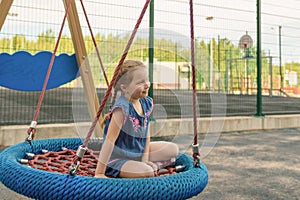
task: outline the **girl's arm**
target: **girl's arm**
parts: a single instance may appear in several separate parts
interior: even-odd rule
[[[158,169],[156,164],[155,164],[149,160],[150,146],[150,134],[148,134],[147,137],[146,143],[145,150],[143,154],[142,159],[141,161],[152,167],[153,171],[154,171],[154,175],[156,175]]]
[[[146,143],[145,149],[143,154],[142,159],[141,161],[144,162],[148,162],[149,160],[149,153],[150,139],[150,135],[148,132]]]
[[[104,173],[105,175],[106,166],[111,156],[114,146],[115,142],[119,135],[119,133],[123,124],[125,116],[124,115],[121,109],[116,109],[115,111],[114,109],[112,116],[108,129],[106,137],[101,149],[95,173],[95,177],[105,177]]]

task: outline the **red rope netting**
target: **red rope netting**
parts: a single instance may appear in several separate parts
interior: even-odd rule
[[[29,166],[33,168],[51,172],[56,172],[64,174],[68,174],[68,170],[76,154],[75,150],[68,149],[57,152],[50,152],[50,151],[44,154],[34,155],[32,159],[28,161]],[[81,159],[81,163],[78,169],[77,174],[77,175],[86,176],[94,176],[96,167],[98,161],[97,156],[93,151],[88,149],[85,154],[83,158]]]
[[[76,154],[76,150],[66,149],[58,152],[54,152],[50,151],[43,154],[32,155],[32,159],[28,160],[28,165],[33,168],[37,169],[51,172],[55,172],[64,174],[68,174],[68,171],[73,159]],[[95,170],[97,165],[98,159],[97,159],[99,152],[87,149],[84,156],[81,160],[81,162],[77,171],[77,175],[82,176],[95,176]],[[159,171],[157,171],[156,176],[168,175],[176,173],[182,171],[184,168],[184,166],[173,166],[174,163],[167,161],[154,162],[158,167]]]

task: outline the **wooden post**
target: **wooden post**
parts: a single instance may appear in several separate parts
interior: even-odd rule
[[[8,15],[9,10],[13,2],[13,0],[0,0],[0,30],[1,30],[7,15]]]
[[[72,39],[78,65],[84,89],[88,104],[89,113],[92,120],[95,118],[99,107],[99,103],[96,91],[93,80],[92,73],[87,55],[87,53],[82,32],[79,19],[77,10],[76,5],[74,0],[71,0],[71,3],[67,17],[70,29]],[[96,137],[101,137],[101,132],[100,123],[97,123],[97,125],[95,128],[95,133]],[[68,0],[63,0],[66,9],[67,3],[68,5]]]

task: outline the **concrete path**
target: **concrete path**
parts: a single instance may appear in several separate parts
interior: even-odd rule
[[[213,151],[202,161],[207,165],[210,176],[208,185],[203,193],[192,199],[206,199],[251,200],[255,199],[259,200],[300,199],[300,129],[284,129],[280,130],[273,130],[254,132],[228,133],[224,133]]]
[[[223,133],[212,151],[202,160],[207,167],[209,172],[209,183],[203,192],[197,196],[192,198],[192,200],[201,199],[218,200],[216,199],[233,200],[251,200],[255,199],[259,200],[295,199],[300,199],[300,129],[282,129],[278,130],[259,131],[243,132],[237,132]],[[28,199],[8,189],[0,183],[0,199],[7,200],[22,199],[20,200]]]

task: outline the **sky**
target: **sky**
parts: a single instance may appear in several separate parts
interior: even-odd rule
[[[238,44],[240,38],[247,33],[252,37],[254,46],[256,43],[256,10],[257,8],[255,0],[208,0],[204,1],[194,0],[194,33],[195,37],[203,40],[208,41],[212,38],[226,38],[236,44]],[[300,10],[300,0],[278,0],[275,2],[271,0],[265,0],[261,2],[262,40],[262,49],[271,55],[278,58],[279,52],[279,34],[281,39],[281,43],[283,62],[289,62],[295,60],[300,61],[300,55],[299,51],[300,45],[300,18],[298,14]],[[17,13],[17,16],[8,16],[4,25],[0,33],[0,38],[5,37],[11,37],[20,33],[25,34],[27,38],[36,38],[36,35],[46,30],[50,27],[58,33],[64,14],[64,8],[61,0],[14,0],[10,13]],[[89,18],[94,34],[98,33],[107,34],[112,33],[120,35],[131,32],[145,2],[144,0],[112,0],[108,1],[104,0],[88,0],[83,2]],[[155,29],[164,31],[156,31],[158,32],[171,33],[163,35],[167,38],[172,38],[189,46],[190,28],[189,5],[188,0],[154,0],[155,14]],[[90,35],[82,13],[82,9],[79,1],[76,1],[82,27],[85,35]],[[140,30],[148,31],[149,21],[149,13],[147,12],[140,26]],[[64,27],[64,34],[69,35],[68,29]],[[281,35],[279,32],[279,26],[281,26]],[[206,20],[210,16],[213,20]]]

